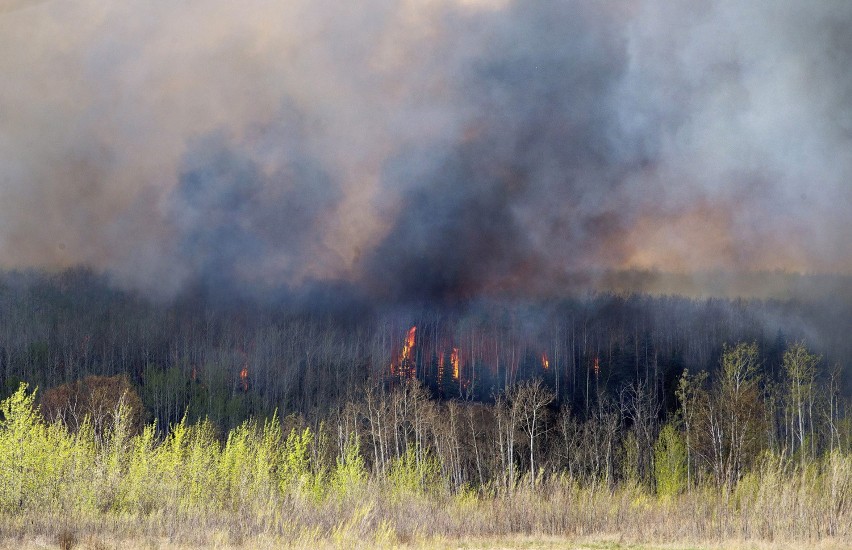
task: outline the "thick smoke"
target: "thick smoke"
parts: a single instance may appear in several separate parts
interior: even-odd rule
[[[845,1],[671,2],[372,0],[350,4],[320,0],[58,1],[8,1],[0,6],[0,262],[4,268],[84,265],[105,271],[120,285],[167,297],[198,283],[215,292],[295,291],[341,285],[373,297],[453,300],[480,294],[554,294],[590,283],[590,274],[632,268],[681,273],[768,270],[840,273],[852,272],[852,215],[852,6]]]

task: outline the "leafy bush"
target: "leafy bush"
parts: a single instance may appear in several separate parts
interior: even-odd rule
[[[656,482],[657,494],[663,498],[672,497],[684,491],[687,481],[687,458],[685,442],[682,435],[672,423],[667,423],[660,432],[654,450],[654,470]]]
[[[391,463],[388,479],[392,492],[392,496],[399,498],[407,498],[411,496],[424,494],[428,491],[436,489],[439,485],[440,477],[440,463],[426,454],[419,460],[414,446],[409,446],[405,453]]]
[[[366,484],[367,478],[367,473],[364,460],[360,453],[360,444],[355,433],[349,435],[343,449],[340,457],[338,457],[336,467],[331,476],[329,484],[332,493],[342,498],[354,496],[361,494]]]

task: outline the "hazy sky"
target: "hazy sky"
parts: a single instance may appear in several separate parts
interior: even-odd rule
[[[780,269],[813,272],[852,272],[852,3],[845,1],[609,1],[363,0],[355,3],[321,0],[46,0],[0,0],[0,266],[8,268],[86,265],[109,272],[116,284],[167,296],[198,280],[215,287],[296,288],[309,282],[346,281],[381,294],[449,295],[528,288],[546,290],[569,284],[578,271],[653,267],[668,271]]]

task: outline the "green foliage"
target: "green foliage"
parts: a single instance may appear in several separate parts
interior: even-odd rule
[[[111,424],[101,427],[101,433],[97,434],[97,429],[91,424],[88,417],[84,422],[87,431],[75,438],[79,445],[85,445],[89,439],[100,443],[100,448],[94,448],[96,469],[101,475],[100,483],[96,486],[100,489],[96,497],[95,506],[100,510],[111,510],[118,504],[121,482],[127,467],[131,449],[131,438],[136,429],[137,420],[136,416],[137,412],[132,406],[121,400],[114,411]]]
[[[305,485],[310,480],[310,445],[313,440],[313,435],[309,427],[300,432],[293,428],[286,439],[283,446],[281,463],[279,471],[279,485],[283,494],[292,494],[297,492],[301,486]]]
[[[274,497],[272,491],[278,490],[277,472],[281,458],[281,433],[277,415],[260,427],[254,420],[248,420],[230,432],[221,455],[219,476],[225,483],[225,501],[231,509],[238,510],[244,502],[265,502]]]
[[[51,507],[58,505],[59,490],[63,481],[64,463],[67,459],[69,438],[60,424],[46,426],[35,405],[35,392],[28,394],[26,384],[22,383],[17,391],[0,404],[3,418],[0,424],[0,507],[6,511],[40,506]]]
[[[220,485],[218,475],[218,459],[221,452],[212,423],[206,419],[191,426],[186,436],[186,447],[182,469],[181,481],[184,486],[181,496],[181,503],[183,507],[193,509],[208,507],[222,498],[219,492]]]
[[[161,452],[155,441],[156,424],[152,424],[145,427],[140,435],[133,438],[128,463],[118,497],[117,508],[125,512],[148,514],[164,502],[166,498],[164,490],[165,486],[170,480],[164,480],[157,477],[160,473]]]
[[[672,497],[684,491],[687,483],[687,457],[685,441],[681,433],[672,423],[668,423],[661,429],[654,448],[654,470],[656,482],[657,494],[662,498]]]
[[[388,475],[388,479],[393,497],[402,498],[407,498],[413,495],[421,495],[438,488],[440,477],[440,463],[427,455],[418,459],[415,447],[412,445],[407,448],[406,452],[392,462]]]
[[[783,366],[786,374],[791,384],[791,392],[796,399],[804,399],[803,394],[812,389],[809,385],[813,383],[816,371],[816,368],[822,359],[819,355],[810,353],[803,342],[797,342],[790,345],[785,351],[783,355]]]
[[[337,460],[336,467],[332,473],[329,484],[329,488],[333,494],[343,498],[357,495],[362,493],[367,481],[367,473],[364,460],[360,453],[360,446],[357,435],[353,433],[348,436],[341,455]]]
[[[758,383],[761,378],[760,371],[759,350],[756,342],[748,343],[742,342],[734,346],[724,345],[722,359],[722,384],[724,389],[732,393],[738,393]]]
[[[817,366],[822,361],[819,355],[811,354],[801,341],[790,345],[783,354],[783,368],[787,379],[788,389],[785,401],[788,415],[791,420],[789,428],[793,446],[792,451],[797,453],[801,463],[812,457],[815,447],[815,435],[811,412],[816,396],[816,378]]]

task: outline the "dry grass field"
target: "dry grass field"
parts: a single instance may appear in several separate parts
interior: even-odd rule
[[[819,550],[838,550],[850,548],[850,545],[832,541],[825,541],[806,546],[799,544],[779,542],[750,542],[730,540],[724,543],[680,544],[650,544],[618,542],[618,538],[596,537],[584,540],[574,540],[556,537],[516,537],[462,540],[433,539],[417,541],[405,544],[395,541],[378,542],[373,540],[361,541],[351,541],[346,545],[331,541],[299,539],[295,540],[276,539],[260,537],[237,544],[226,541],[228,536],[216,537],[204,544],[179,543],[156,537],[142,537],[131,539],[104,538],[92,536],[71,540],[41,536],[28,539],[9,538],[0,542],[0,549],[36,550],[62,548],[73,548],[81,550],[130,549],[192,550],[213,549],[256,549],[260,550],[284,548],[312,549],[357,548],[443,549],[474,550],[797,550],[804,548]]]

